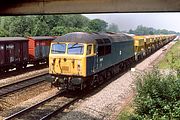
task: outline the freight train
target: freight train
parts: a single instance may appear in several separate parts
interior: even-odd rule
[[[27,38],[21,37],[0,37],[0,72],[8,71],[10,69],[14,68],[19,69],[24,68],[30,63],[36,65],[40,63],[40,62],[44,62],[48,60],[48,58],[50,46],[51,41],[55,39],[55,37],[45,36],[37,36],[35,37],[25,37]]]
[[[120,33],[97,33],[77,32],[73,32],[56,38],[51,44],[49,58],[49,73],[52,77],[52,84],[58,88],[69,90],[83,89],[90,86],[95,86],[102,83],[106,80],[110,78],[114,75],[129,67],[133,63],[141,59],[155,51],[166,44],[172,40],[177,36],[173,35],[158,35],[136,36],[130,36],[126,34]]]

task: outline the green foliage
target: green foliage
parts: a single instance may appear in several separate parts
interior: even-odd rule
[[[177,41],[179,42],[175,43],[169,51],[165,56],[165,58],[160,61],[158,65],[159,68],[164,69],[171,69],[177,71],[178,76],[180,77],[180,41]]]
[[[56,26],[58,27],[54,27],[51,31],[51,35],[58,36],[66,34],[70,32],[92,32],[88,27],[80,28],[70,27],[60,26]]]
[[[90,20],[86,17],[81,15],[64,15],[64,24],[65,22],[64,26],[69,27],[82,28],[87,26],[89,21]]]
[[[90,20],[86,17],[85,16],[76,14],[77,15],[42,15],[22,16],[14,16],[0,17],[0,36],[35,36],[52,35],[52,36],[56,35],[60,35],[65,34],[71,32],[80,32],[84,31],[85,32],[93,32],[94,30],[88,27]],[[97,25],[100,29],[101,27],[100,31],[104,30],[106,27],[103,20],[97,20],[100,21]]]
[[[4,37],[8,36],[8,33],[5,29],[1,28],[0,29],[0,37]]]
[[[175,54],[171,53],[171,56],[169,60],[168,59],[169,66],[170,64],[171,69],[175,70],[177,73],[178,78],[180,78],[180,55],[179,51]]]
[[[135,120],[136,118],[136,116],[134,114],[133,104],[132,103],[128,103],[130,104],[124,108],[122,112],[118,115],[118,120]]]
[[[119,32],[119,30],[118,25],[117,25],[113,23],[109,25],[107,31],[110,32]]]
[[[9,23],[10,24],[6,26],[9,26],[7,30],[8,32],[9,30],[9,36],[25,36],[30,34],[31,32],[32,26],[32,22],[33,22],[31,18],[29,17],[31,16],[19,16],[15,17],[11,17],[11,21],[7,23]]]
[[[109,25],[107,29],[108,24],[103,20],[97,19],[91,20],[86,17],[82,15],[77,14],[73,15],[74,14],[70,14],[68,15],[41,15],[21,16],[12,16],[0,17],[0,36],[31,36],[54,35],[53,32],[56,35],[60,33],[64,33],[76,31],[98,32],[103,32],[107,31],[112,32],[119,32],[118,26],[114,24]],[[156,30],[152,28],[145,27],[141,25],[142,26],[138,26],[136,30],[130,30],[129,33],[134,34],[142,34],[140,35],[149,34],[161,34],[176,33],[173,31],[168,31],[164,29],[162,30]]]
[[[160,29],[157,30],[151,27],[147,27],[141,25],[137,26],[138,27],[134,30],[130,29],[129,32],[131,34],[142,35],[146,35],[161,34],[179,34],[174,31],[169,31],[165,29],[160,30]]]
[[[139,78],[138,82],[137,83],[137,95],[135,99],[135,109],[136,115],[135,115],[137,119],[153,119],[157,120],[176,119],[180,118],[180,79],[178,80],[175,76],[171,75],[165,76],[161,75],[158,71],[153,71],[153,72],[145,74],[143,78]]]
[[[99,32],[106,31],[107,23],[103,20],[97,19],[93,19],[95,20],[91,20],[88,25],[88,28],[95,32]]]
[[[34,36],[42,36],[49,35],[50,31],[49,26],[46,22],[46,18],[45,20],[44,16],[37,16],[39,17],[35,19],[35,23],[34,23],[31,35]]]

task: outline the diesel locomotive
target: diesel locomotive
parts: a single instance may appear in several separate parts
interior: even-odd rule
[[[170,35],[148,36],[135,36],[133,37],[123,33],[109,33],[111,32],[103,33],[98,33],[76,32],[72,32],[74,33],[69,33],[65,35],[58,37],[53,41],[51,43],[49,58],[49,73],[52,77],[52,85],[62,89],[74,90],[79,89],[83,89],[90,86],[95,86],[102,83],[116,74],[127,68],[136,61],[151,53],[167,43],[176,37],[175,35]]]

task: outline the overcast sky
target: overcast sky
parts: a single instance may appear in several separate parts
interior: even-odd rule
[[[98,18],[104,20],[109,23],[114,23],[118,25],[120,31],[126,30],[127,31],[130,29],[137,29],[135,28],[139,25],[147,26],[148,27],[152,27],[158,29],[163,29],[172,30],[178,32],[180,32],[180,12],[176,12],[178,13],[117,13],[99,14],[82,14],[91,19],[93,19]]]

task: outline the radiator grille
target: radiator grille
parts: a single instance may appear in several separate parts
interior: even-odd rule
[[[67,66],[62,66],[62,71],[65,72],[69,72],[69,67]]]

